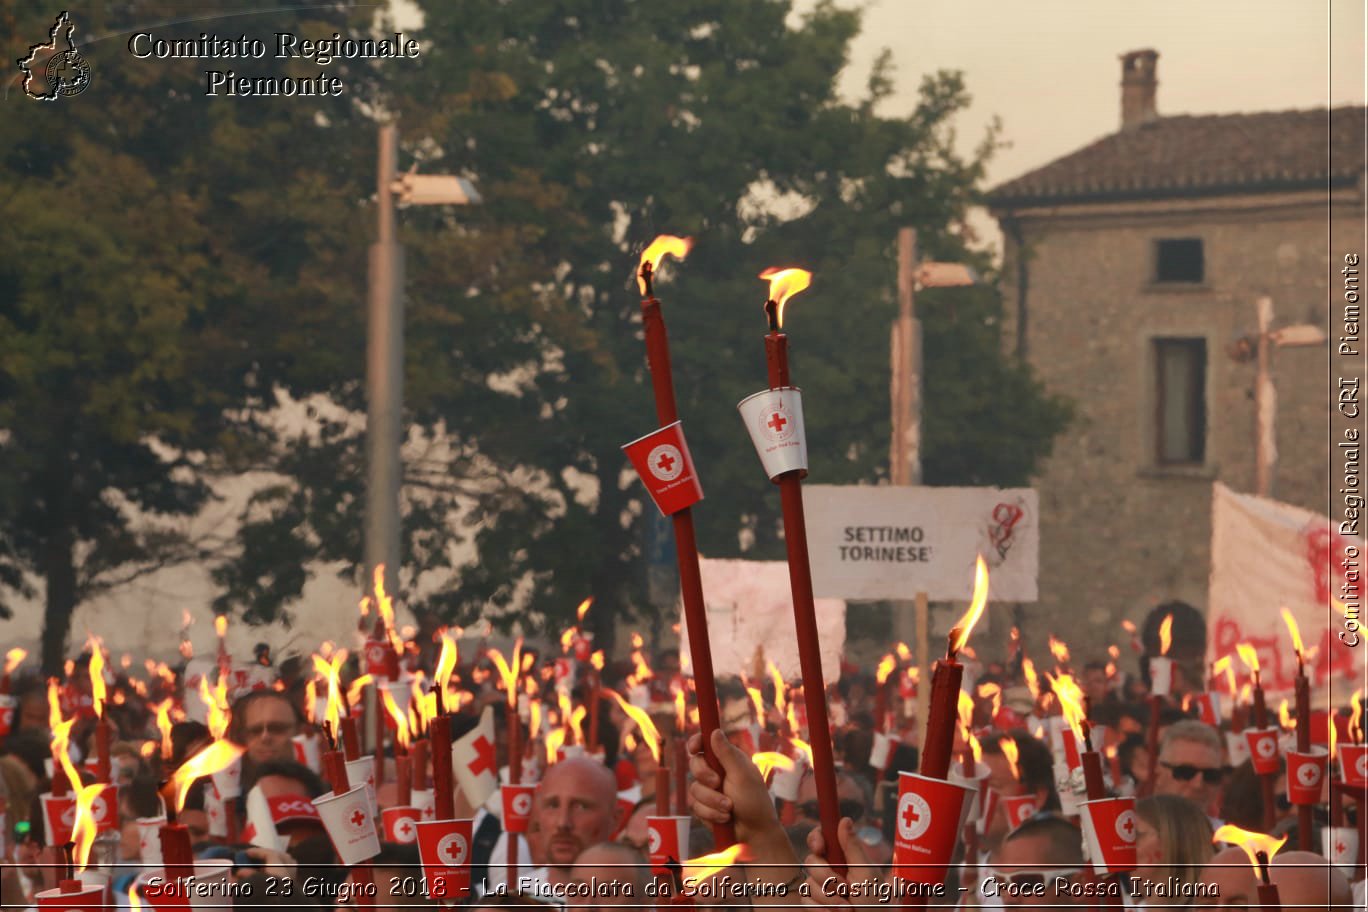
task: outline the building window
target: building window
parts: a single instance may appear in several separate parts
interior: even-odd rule
[[[1193,238],[1183,239],[1160,239],[1155,242],[1155,265],[1154,282],[1159,283],[1176,283],[1201,284],[1204,280],[1204,266],[1203,243],[1201,239]]]
[[[1156,391],[1156,462],[1160,465],[1202,465],[1205,461],[1206,417],[1205,396],[1206,374],[1206,341],[1200,338],[1163,338],[1154,340]]]

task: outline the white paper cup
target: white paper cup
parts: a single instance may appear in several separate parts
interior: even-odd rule
[[[1238,767],[1250,758],[1248,743],[1243,733],[1231,732],[1225,732],[1226,745],[1231,767]]]
[[[873,737],[873,743],[870,754],[869,765],[876,771],[882,770],[888,762],[893,750],[894,745],[898,742],[897,738],[881,732],[874,732]]]
[[[139,859],[145,865],[152,865],[161,866],[163,860],[159,830],[167,822],[165,817],[154,817],[150,818],[137,818],[136,823],[139,839]]]
[[[346,769],[349,783],[353,785],[364,784],[371,811],[371,817],[378,816],[378,805],[375,790],[375,768],[373,756],[364,756],[355,760],[346,762]]]
[[[330,792],[313,800],[340,861],[343,865],[354,865],[375,857],[380,852],[380,843],[364,785],[357,785],[339,796]]]
[[[227,886],[229,882],[233,863],[230,859],[195,860],[194,867],[195,890],[191,895],[190,907],[194,908],[221,909],[226,905],[225,899],[228,895]],[[205,885],[208,889],[202,889],[200,885]]]
[[[241,763],[239,758],[226,767],[211,774],[213,783],[220,797],[226,801],[239,797],[241,793]]]
[[[784,387],[758,392],[742,400],[738,405],[738,409],[767,475],[772,481],[787,472],[798,471],[805,476],[808,466],[807,451],[803,418],[801,390],[795,387]]]
[[[1359,844],[1357,829],[1353,827],[1343,827],[1326,826],[1321,828],[1323,855],[1351,881],[1360,873],[1358,869],[1358,848]]]
[[[432,789],[412,789],[410,799],[410,804],[419,811],[421,821],[434,819],[435,809],[434,795]]]
[[[1150,656],[1149,661],[1149,667],[1151,679],[1151,695],[1161,697],[1170,696],[1172,687],[1173,660],[1165,656]]]
[[[317,735],[297,735],[292,738],[294,754],[296,760],[315,772],[319,772],[321,768],[321,741]]]

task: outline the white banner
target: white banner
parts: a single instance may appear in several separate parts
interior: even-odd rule
[[[801,679],[788,566],[786,561],[763,561],[700,559],[700,569],[707,610],[708,631],[715,674],[743,674],[754,678],[756,657],[774,662],[786,680]],[[840,679],[840,655],[845,641],[845,601],[820,598],[815,600],[824,682],[829,685]],[[689,654],[688,632],[681,605],[681,661]]]
[[[972,595],[975,559],[982,554],[990,572],[990,600],[1036,602],[1039,550],[1037,493],[1033,490],[966,487],[840,486],[806,485],[804,495],[814,588],[817,595],[850,599],[909,599],[921,591],[933,600],[969,600]]]
[[[1331,600],[1362,606],[1360,581],[1363,539],[1340,535],[1326,517],[1272,500],[1236,493],[1217,481],[1214,486],[1212,516],[1212,558],[1209,595],[1209,662],[1230,654],[1241,681],[1247,677],[1236,653],[1236,643],[1249,643],[1258,651],[1263,688],[1272,693],[1291,692],[1297,665],[1294,649],[1280,610],[1286,606],[1294,616],[1310,659],[1307,672],[1315,686],[1323,686],[1330,677],[1353,679],[1368,641],[1351,648],[1334,637],[1343,630],[1344,615]]]

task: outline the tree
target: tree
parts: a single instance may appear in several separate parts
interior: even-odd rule
[[[212,481],[223,474],[272,468],[279,432],[268,418],[282,391],[356,396],[362,337],[357,307],[364,281],[354,263],[356,211],[368,188],[350,124],[364,120],[355,94],[306,106],[289,99],[255,99],[247,105],[205,99],[205,61],[131,59],[125,45],[131,32],[155,22],[157,38],[190,38],[204,30],[204,17],[237,12],[226,2],[185,22],[177,3],[140,2],[97,6],[75,13],[79,51],[91,66],[91,87],[80,96],[39,104],[12,85],[0,129],[1,167],[0,222],[0,593],[31,595],[40,582],[45,601],[42,665],[50,674],[61,669],[73,608],[100,591],[175,562],[219,559],[234,543],[188,539],[181,522],[212,499]],[[52,27],[50,12],[7,3],[1,12],[17,58]],[[348,30],[354,25],[341,8],[274,13],[270,29]],[[303,62],[250,60],[260,75],[302,72]],[[298,572],[273,562],[255,569],[264,579]],[[369,94],[369,77],[358,71],[351,79],[354,93]]]
[[[457,621],[520,601],[555,625],[588,593],[598,598],[600,619],[643,606],[641,555],[645,517],[653,511],[619,451],[620,445],[654,428],[634,284],[635,252],[657,233],[693,234],[699,245],[660,287],[672,340],[680,409],[709,499],[696,510],[706,554],[772,557],[781,553],[777,499],[765,482],[734,411],[734,402],[762,386],[763,284],[754,278],[765,266],[794,262],[815,271],[814,285],[792,307],[794,377],[806,388],[813,478],[826,482],[876,481],[884,472],[888,440],[887,330],[892,317],[893,240],[899,225],[915,225],[930,256],[976,261],[954,230],[975,198],[992,138],[968,161],[954,151],[950,120],[969,100],[960,76],[940,72],[923,80],[918,108],[903,118],[877,113],[892,84],[888,58],[871,73],[867,96],[853,106],[838,100],[835,88],[860,16],[824,2],[792,26],[790,4],[779,0],[685,0],[669,4],[605,0],[426,2],[422,67],[392,89],[408,146],[437,170],[472,172],[481,183],[486,205],[459,215],[412,214],[410,226],[407,404],[415,427],[440,431],[450,450],[424,463],[405,524],[408,578],[457,571],[449,514],[429,505],[462,502],[476,557],[451,586],[437,587],[414,604]],[[927,295],[927,478],[934,482],[1022,482],[1064,421],[1066,411],[999,351],[995,293],[962,293],[939,309]],[[286,524],[311,521],[302,493],[280,508]]]

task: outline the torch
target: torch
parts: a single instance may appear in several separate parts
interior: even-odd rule
[[[963,667],[958,660],[959,651],[965,646],[972,630],[985,608],[988,592],[988,574],[984,560],[980,556],[976,562],[974,591],[969,609],[949,634],[946,657],[937,663],[933,673],[927,722],[920,768],[921,775],[938,779],[946,778],[949,768],[958,713],[958,700],[963,674]]]
[[[1232,843],[1240,846],[1248,856],[1259,880],[1257,890],[1260,907],[1265,912],[1279,912],[1281,904],[1277,886],[1270,881],[1269,870],[1270,860],[1287,840],[1287,836],[1277,839],[1265,834],[1249,831],[1228,824],[1217,829],[1212,838],[1213,844]]]
[[[494,661],[505,687],[507,702],[507,744],[510,786],[521,785],[521,751],[519,745],[519,728],[518,705],[519,682],[522,660],[522,637],[515,641],[511,664],[497,649],[490,649],[487,654]],[[519,833],[510,831],[507,835],[507,874],[504,882],[510,884],[517,883]]]
[[[99,783],[111,783],[111,728],[105,714],[105,707],[107,694],[104,676],[104,662],[101,644],[96,638],[91,637],[91,658],[88,668],[92,691],[92,705],[97,718],[95,727],[96,747],[96,778]],[[74,781],[72,786],[79,785],[79,781]]]
[[[779,486],[803,691],[814,760],[814,777],[817,790],[821,828],[833,870],[842,876],[845,872],[845,859],[836,836],[840,817],[832,743],[830,734],[807,541],[801,480],[807,473],[806,442],[804,438],[800,390],[791,384],[787,334],[781,331],[785,304],[794,295],[808,287],[812,274],[804,270],[769,268],[759,276],[769,281],[770,291],[764,307],[770,329],[764,338],[769,389],[744,399],[737,405],[769,478]]]
[[[1294,783],[1300,782],[1309,787],[1314,778],[1316,797],[1318,801],[1324,766],[1317,766],[1317,760],[1312,754],[1311,738],[1309,681],[1304,668],[1304,649],[1298,626],[1287,608],[1283,606],[1281,613],[1291,635],[1297,662],[1297,672],[1295,680],[1296,750],[1288,759],[1288,798],[1294,797]],[[1314,824],[1314,800],[1310,803],[1298,801],[1298,846],[1303,851],[1312,851],[1312,831]]]
[[[1268,715],[1264,691],[1261,685],[1260,668],[1257,652],[1251,644],[1241,643],[1236,646],[1239,656],[1252,675],[1252,708],[1251,713],[1254,729],[1245,731],[1253,764],[1260,777],[1264,828],[1271,831],[1276,821],[1275,792],[1275,781],[1278,769],[1277,745],[1277,730],[1268,728]]]
[[[176,881],[193,876],[194,862],[188,827],[176,822],[176,816],[183,808],[191,786],[198,779],[230,766],[242,755],[245,749],[226,740],[218,740],[199,751],[176,770],[170,781],[171,800],[166,802],[167,822],[158,829],[166,875],[170,879]]]
[[[1171,691],[1173,660],[1167,656],[1171,643],[1171,635],[1173,616],[1170,612],[1164,619],[1159,628],[1160,654],[1149,658],[1151,685],[1149,700],[1150,711],[1146,737],[1146,747],[1150,760],[1145,786],[1145,794],[1153,794],[1158,763],[1159,722],[1164,701]]]
[[[671,514],[686,626],[690,646],[704,755],[709,766],[720,776],[723,770],[711,747],[712,733],[720,728],[719,707],[716,692],[701,575],[691,508],[687,505]],[[660,302],[653,293],[654,270],[666,254],[682,259],[692,245],[689,239],[663,235],[654,240],[641,255],[639,271],[643,325],[658,421],[662,428],[677,424],[679,419],[671,369],[667,335]],[[732,845],[736,839],[730,825],[714,826],[714,842],[720,847]],[[676,470],[672,464],[663,474],[670,475]],[[658,457],[671,455],[670,451],[663,451]]]

